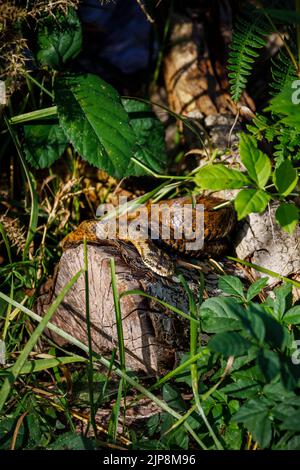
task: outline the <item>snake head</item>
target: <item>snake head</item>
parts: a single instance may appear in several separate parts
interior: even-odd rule
[[[147,239],[143,240],[130,240],[135,247],[139,253],[141,257],[144,264],[155,273],[163,277],[171,277],[175,272],[175,265],[173,261],[167,253],[166,253],[153,243],[151,239]]]

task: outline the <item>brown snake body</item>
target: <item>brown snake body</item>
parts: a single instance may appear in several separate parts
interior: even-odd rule
[[[173,275],[175,270],[173,259],[162,249],[168,247],[173,251],[195,258],[210,256],[219,256],[223,254],[228,246],[228,238],[234,228],[236,221],[235,211],[231,205],[226,205],[217,210],[213,209],[227,201],[211,196],[187,196],[169,200],[161,201],[157,204],[159,214],[155,229],[150,223],[137,239],[127,234],[125,238],[120,236],[120,229],[116,233],[116,238],[131,242],[140,254],[145,265],[158,274],[167,277]],[[83,242],[85,238],[89,243],[104,244],[109,244],[110,240],[101,235],[100,230],[102,222],[98,220],[83,221],[76,230],[65,237],[62,243],[63,250]],[[182,219],[179,215],[186,206],[190,223],[181,237],[176,236],[181,229]],[[197,233],[197,204],[203,205],[201,233]],[[198,236],[202,236],[204,243],[199,250],[189,250],[191,241],[195,240]],[[138,218],[139,208],[136,212],[128,214],[130,221],[134,221]],[[151,227],[151,234],[155,234],[155,241],[147,236]],[[146,205],[148,215],[152,208],[152,203]],[[168,238],[162,237],[165,229],[168,229]],[[163,208],[167,210],[168,217],[164,216]]]

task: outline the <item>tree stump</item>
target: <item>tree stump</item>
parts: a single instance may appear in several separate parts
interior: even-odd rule
[[[251,213],[241,225],[241,227],[236,236],[235,245],[237,256],[242,259],[248,259],[253,263],[278,273],[283,276],[298,276],[300,272],[300,229],[299,225],[291,236],[279,226],[275,219],[275,213],[279,203],[271,203],[268,210],[261,214]],[[278,282],[278,279],[270,278],[270,283],[274,282]]]
[[[144,266],[139,255],[131,245],[119,241],[116,246],[88,245],[88,256],[89,296],[93,351],[109,356],[114,348],[118,348],[118,342],[115,312],[111,281],[110,258],[115,257],[118,292],[122,292],[135,289],[139,289],[168,303],[189,314],[188,302],[183,287],[176,281],[160,277]],[[189,324],[188,320],[169,311],[158,303],[140,295],[132,295],[121,298],[122,321],[126,354],[126,366],[135,371],[142,371],[150,375],[159,375],[174,368],[180,356],[180,351],[186,350],[188,346]],[[85,298],[85,280],[83,274],[68,293],[52,318],[53,323],[87,345],[86,305]],[[42,315],[69,280],[84,266],[83,244],[63,252],[50,295],[46,293],[39,298],[37,305],[37,312]],[[197,280],[199,275],[194,270],[182,271],[193,291],[197,292]],[[65,341],[49,330],[48,333],[58,344],[63,345]]]

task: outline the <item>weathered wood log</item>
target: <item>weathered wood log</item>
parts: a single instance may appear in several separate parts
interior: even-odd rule
[[[244,221],[241,228],[237,234],[236,241],[236,252],[238,257],[242,259],[247,259],[253,263],[278,273],[283,276],[297,276],[300,272],[300,229],[299,225],[291,236],[279,226],[275,219],[275,213],[279,203],[271,203],[268,209],[264,213],[260,214],[253,213]],[[280,282],[276,279],[270,277],[270,283],[274,282]]]
[[[164,60],[164,74],[166,87],[168,95],[170,108],[177,113],[182,114],[196,118],[201,118],[207,116],[221,114],[233,114],[235,107],[230,98],[228,90],[222,89],[217,77],[209,56],[208,50],[205,46],[201,26],[187,18],[174,16],[169,51]],[[201,54],[199,52],[201,45]]]
[[[238,110],[230,95],[230,88],[226,68],[227,51],[232,29],[230,4],[225,1],[216,3],[211,7],[215,10],[209,15],[209,10],[203,23],[187,17],[174,15],[172,21],[169,49],[164,59],[164,76],[169,106],[172,111],[190,118],[199,123],[204,132],[203,139],[214,148],[225,149],[228,145],[228,138],[235,120]],[[253,111],[255,107],[253,100],[245,92],[241,98],[241,104]],[[187,144],[193,144],[192,135],[179,124],[185,135]],[[236,134],[240,128],[235,124],[235,132],[231,137],[231,143],[237,139]],[[207,20],[211,31],[206,31]]]
[[[110,355],[113,349],[118,347],[115,311],[111,283],[110,258],[115,257],[118,288],[119,292],[136,289],[142,290],[188,313],[188,303],[183,287],[177,282],[160,277],[145,267],[136,251],[131,245],[121,242],[114,246],[88,246],[89,299],[93,349],[96,352]],[[169,311],[158,303],[139,295],[130,295],[122,298],[121,303],[124,337],[126,352],[126,366],[136,371],[143,371],[150,375],[157,375],[173,368],[180,355],[180,351],[186,350],[188,343],[189,321]],[[85,304],[85,282],[83,274],[66,296],[54,315],[52,322],[87,345],[86,309]],[[40,296],[37,306],[38,312],[42,314],[68,281],[84,266],[82,245],[64,251],[59,264],[52,294]],[[197,273],[189,270],[185,275],[192,289],[197,291]],[[52,338],[62,345],[64,341],[49,331]]]

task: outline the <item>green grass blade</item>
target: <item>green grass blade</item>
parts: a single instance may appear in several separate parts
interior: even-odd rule
[[[168,373],[160,379],[147,390],[152,391],[160,387],[165,383],[173,378],[177,375],[189,368],[190,368],[191,364],[198,361],[200,359],[205,355],[210,355],[210,350],[207,348],[202,348],[202,349],[199,353],[192,357],[191,357],[183,363]],[[136,403],[141,397],[139,394],[135,399],[133,403]]]
[[[271,277],[279,279],[293,285],[294,286],[299,289],[300,287],[300,283],[294,280],[287,277],[283,276],[276,272],[270,270],[261,266],[233,257],[227,255],[227,259],[252,268],[258,271],[259,272],[269,275]]]
[[[115,268],[115,262],[114,258],[111,258],[110,261],[112,288],[114,301],[115,313],[117,329],[118,340],[119,352],[119,357],[121,368],[125,371],[126,368],[125,361],[124,334],[123,335],[122,318],[121,313],[120,300],[117,285],[116,273]]]
[[[8,259],[11,266],[12,263],[12,259],[10,246],[6,233],[5,229],[2,223],[0,223],[0,233],[3,239],[6,249],[8,257]]]
[[[61,366],[61,365],[70,364],[78,362],[86,362],[86,358],[78,356],[68,356],[66,357],[55,357],[47,359],[32,360],[25,362],[20,371],[19,370],[19,375],[26,374],[34,373]],[[11,367],[4,370],[5,373],[13,371]]]
[[[20,355],[11,370],[10,375],[6,378],[0,391],[0,412],[4,405],[13,385],[26,361],[30,353],[36,344],[44,329],[47,325],[59,305],[63,300],[65,296],[70,289],[76,282],[79,277],[82,273],[82,269],[69,281],[59,294],[44,316],[24,347]],[[4,294],[0,293],[0,296],[6,300]],[[19,304],[19,308],[22,310],[24,307]],[[11,304],[13,302],[9,299]]]
[[[28,79],[34,83],[37,86],[46,94],[53,100],[54,100],[54,94],[52,93],[48,90],[32,76],[28,73],[25,73],[27,79]]]
[[[121,312],[120,299],[117,284],[117,279],[116,275],[115,262],[114,258],[110,258],[110,262],[111,276],[113,296],[114,302],[115,314],[117,329],[118,343],[119,353],[119,357],[121,369],[124,373],[126,370],[125,355],[124,338]],[[125,383],[123,379],[120,380],[117,398],[116,402],[113,408],[111,419],[111,428],[110,430],[114,441],[116,440],[117,434],[118,420],[120,412],[121,403],[123,388],[124,390],[124,401],[126,397],[126,390]]]
[[[121,293],[120,298],[121,298],[128,295],[139,295],[150,299],[157,302],[170,310],[175,313],[185,318],[194,324],[200,325],[199,324],[199,320],[196,319],[185,313],[179,309],[173,306],[168,303],[154,297],[138,289],[133,289],[135,290],[129,290]]]
[[[46,108],[39,110],[29,112],[24,114],[20,114],[17,116],[12,117],[9,121],[9,123],[13,125],[20,124],[36,120],[47,119],[53,117],[57,117],[57,108],[58,107],[54,106],[52,107]]]
[[[9,263],[11,268],[12,263],[12,259],[10,246],[9,243],[4,226],[0,223],[0,233],[2,236],[7,252]],[[2,336],[2,340],[5,341],[6,336],[8,329],[10,321],[11,310],[11,306],[9,303],[7,310],[4,325]],[[10,297],[13,298],[14,296],[14,278],[12,274],[12,276],[10,288]]]
[[[167,403],[157,397],[139,383],[131,376],[124,372],[116,365],[112,368],[114,373],[125,380],[130,385],[142,394],[155,403],[158,407],[178,420],[182,416],[170,407]],[[48,321],[47,327],[54,332],[62,337],[70,343],[76,346],[87,353],[88,353],[88,347],[80,341],[65,332],[60,328]],[[25,313],[31,318],[39,322],[43,321],[43,318],[29,309],[0,292],[0,297]],[[201,448],[205,449],[206,447],[188,423],[184,423],[184,426],[192,437],[194,438]],[[94,360],[96,360],[108,369],[111,367],[110,361],[99,354],[93,353]]]
[[[97,427],[95,419],[95,406],[94,402],[93,381],[93,361],[92,338],[90,315],[89,290],[88,260],[88,250],[86,238],[84,238],[84,265],[85,287],[85,296],[86,318],[87,333],[88,343],[88,354],[89,358],[88,367],[88,383],[89,389],[90,411],[90,419],[93,429],[95,437],[97,438]]]
[[[109,435],[113,441],[114,442],[116,441],[118,428],[118,421],[120,413],[121,404],[123,388],[123,379],[121,379],[119,383],[117,396],[116,401],[112,409],[111,416],[109,422],[108,431]]]
[[[197,411],[203,420],[218,450],[223,450],[223,447],[219,441],[206,417],[200,401],[199,393],[198,380],[199,382],[197,362],[190,365],[191,369],[191,374],[192,388]],[[197,319],[197,308],[194,296],[185,279],[183,275],[179,275],[179,278],[188,296],[191,318]],[[191,321],[190,324],[190,352],[191,356],[195,356],[197,352],[198,346],[198,341],[199,327]],[[202,284],[200,291],[203,292],[203,286]],[[203,277],[202,282],[203,284]]]
[[[111,376],[116,355],[116,348],[112,350],[111,356],[110,363],[109,367],[107,371],[106,378],[101,391],[95,404],[95,412],[97,412],[97,411],[100,406],[108,388],[109,382],[109,380]]]
[[[162,109],[168,113],[169,115],[182,122],[184,126],[190,130],[199,140],[208,158],[209,157],[209,153],[206,146],[205,142],[200,131],[195,127],[200,127],[197,124],[193,125],[192,120],[187,117],[177,113],[173,111],[169,108],[159,103],[142,98],[129,96],[123,96],[122,98],[128,99],[132,99],[146,103],[157,107]],[[201,130],[205,136],[205,138],[210,144],[210,136],[202,125]]]
[[[36,183],[34,178],[32,174],[29,170],[27,166],[26,159],[24,158],[20,143],[18,137],[16,133],[11,126],[7,118],[4,115],[4,118],[10,134],[15,146],[23,167],[29,187],[31,199],[31,206],[29,226],[25,245],[23,253],[23,260],[26,258],[29,251],[30,245],[36,232],[38,220],[38,209],[39,211],[38,202],[38,197],[36,189]]]

